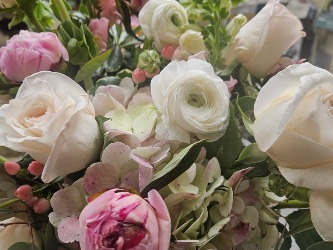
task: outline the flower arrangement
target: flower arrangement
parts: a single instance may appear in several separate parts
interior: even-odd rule
[[[107,249],[149,249],[153,250],[186,249],[292,249],[292,240],[302,249],[332,249],[333,225],[329,219],[333,200],[332,185],[333,138],[331,133],[333,89],[333,74],[301,60],[295,61],[282,54],[305,34],[301,22],[277,0],[270,0],[258,14],[249,20],[242,14],[234,15],[232,9],[239,4],[239,0],[88,0],[80,1],[58,0],[0,0],[0,12],[12,17],[10,28],[22,22],[29,28],[10,38],[0,50],[0,164],[0,249],[80,249],[84,250]]]

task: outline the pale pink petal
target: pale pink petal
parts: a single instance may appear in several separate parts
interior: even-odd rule
[[[72,216],[70,217],[69,217],[62,219],[58,226],[57,230],[59,239],[64,243],[71,243],[79,240],[79,217],[77,216]]]

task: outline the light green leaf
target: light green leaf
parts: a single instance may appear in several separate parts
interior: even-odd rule
[[[92,59],[82,66],[75,77],[75,81],[78,82],[79,82],[86,79],[91,77],[96,70],[106,61],[110,54],[112,50],[111,48],[103,53],[100,54]]]
[[[202,140],[188,146],[179,153],[174,155],[173,159],[160,171],[154,176],[152,180],[144,189],[141,194],[144,198],[150,190],[154,189],[158,190],[165,186],[175,179],[189,168],[195,161],[205,141],[206,140]]]
[[[258,163],[263,161],[267,158],[267,154],[263,152],[258,148],[257,143],[252,143],[245,147],[241,152],[238,158],[235,162],[236,163],[242,163],[247,164]]]
[[[236,99],[236,105],[237,109],[241,115],[243,123],[248,132],[252,135],[253,135],[253,123],[250,118],[246,115],[246,112],[251,111],[252,111],[254,106],[255,98],[244,96]]]

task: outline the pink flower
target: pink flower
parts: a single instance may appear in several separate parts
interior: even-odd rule
[[[130,5],[133,11],[137,13],[139,13],[139,12],[146,3],[149,0],[131,0],[131,1]]]
[[[120,19],[121,21],[121,16],[117,10],[116,4],[115,0],[99,0],[99,2],[98,4],[102,11],[100,12],[101,17],[105,17],[105,18],[109,19],[110,23],[108,24],[111,26],[116,23],[119,23]]]
[[[104,193],[88,204],[83,210],[79,218],[80,224],[79,237],[81,249],[85,250],[92,249],[118,249],[116,250],[129,249],[165,250],[169,249],[171,230],[170,216],[163,200],[157,191],[153,190],[149,192],[147,201],[139,196],[120,189],[113,189]]]
[[[94,36],[99,48],[101,53],[107,49],[108,37],[108,28],[109,20],[106,18],[102,17],[101,19],[97,19],[97,18],[91,20],[89,24],[89,29],[92,33]]]
[[[54,33],[48,32],[36,33],[23,30],[19,34],[14,36],[8,41],[5,47],[0,48],[0,69],[9,80],[16,82],[21,82],[26,77],[37,72],[50,70],[52,66],[59,62],[62,58],[67,61],[69,60],[68,52]]]

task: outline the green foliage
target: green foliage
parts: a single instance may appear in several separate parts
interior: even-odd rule
[[[12,245],[12,246],[7,249],[9,250],[40,250],[37,246],[31,243],[22,242],[18,242]]]
[[[235,162],[235,163],[239,163],[248,164],[256,163],[264,161],[267,157],[266,153],[262,152],[258,147],[256,143],[252,143],[245,147],[241,152],[238,158]]]
[[[54,228],[50,222],[49,221],[46,227],[45,237],[44,242],[44,249],[51,250],[57,250],[59,245],[59,243],[56,237],[56,233]]]

